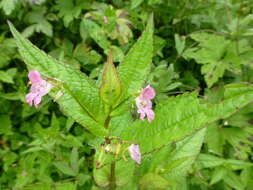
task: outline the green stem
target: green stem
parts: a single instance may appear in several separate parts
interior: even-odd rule
[[[115,170],[116,164],[117,163],[113,162],[111,164],[111,171],[110,180],[109,189],[111,190],[115,190],[116,189],[116,185]]]

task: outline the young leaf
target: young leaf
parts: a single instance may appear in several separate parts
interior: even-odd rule
[[[102,84],[100,88],[100,96],[103,101],[110,106],[114,106],[117,103],[122,91],[121,82],[117,72],[113,63],[112,51],[110,51],[107,62],[104,67],[102,79]]]
[[[118,70],[122,83],[124,90],[123,90],[127,97],[135,93],[142,88],[149,72],[153,54],[153,17],[152,15],[149,19],[146,29],[142,34],[142,35],[130,50],[123,60],[121,64],[119,65]]]

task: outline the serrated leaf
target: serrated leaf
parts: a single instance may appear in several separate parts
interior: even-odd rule
[[[118,68],[118,70],[122,83],[126,97],[135,93],[142,88],[147,77],[148,73],[150,70],[150,66],[152,61],[153,51],[153,17],[151,16],[148,22],[146,29],[142,34],[141,36],[130,50],[121,63]]]
[[[155,118],[150,124],[146,121],[137,120],[133,122],[131,120],[127,122],[122,121],[119,116],[119,122],[112,123],[117,129],[114,135],[119,135],[121,138],[138,142],[143,152],[151,152],[164,146],[192,134],[211,123],[219,119],[223,119],[234,113],[239,109],[251,102],[253,98],[253,86],[248,84],[235,84],[233,85],[228,85],[224,87],[225,91],[224,99],[216,104],[208,104],[200,103],[200,99],[198,98],[196,92],[173,97],[156,106],[155,113]]]
[[[195,134],[181,141],[176,144],[176,150],[172,152],[172,156],[166,161],[169,164],[165,164],[164,170],[166,170],[164,172],[168,178],[175,180],[186,175],[187,172],[191,167],[200,151],[200,149],[202,145],[206,131],[206,129],[202,129]],[[174,161],[180,160],[179,164],[172,167],[171,168],[171,163],[176,162]],[[167,169],[170,168],[169,170]]]
[[[106,116],[104,112],[104,107],[98,93],[98,90],[88,78],[87,76],[79,71],[72,68],[67,65],[61,64],[51,57],[45,54],[45,53],[34,46],[27,40],[23,38],[21,34],[17,31],[11,23],[9,23],[10,28],[16,40],[20,53],[28,67],[31,69],[37,70],[47,77],[54,79],[57,79],[65,90],[62,95],[57,101],[62,107],[64,112],[96,135],[106,135],[107,131],[103,128],[102,124]]]

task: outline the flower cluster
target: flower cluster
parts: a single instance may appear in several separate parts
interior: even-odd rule
[[[155,119],[154,118],[155,115],[152,109],[152,104],[151,100],[155,97],[155,90],[149,85],[143,89],[139,96],[135,99],[137,108],[139,109],[137,111],[140,115],[140,119],[143,121],[146,115],[149,122],[150,122]]]
[[[29,105],[32,106],[38,107],[39,103],[40,104],[42,97],[49,93],[52,87],[52,85],[43,79],[42,78],[39,72],[35,70],[33,70],[29,72],[28,77],[31,83],[31,87],[30,91],[26,96],[26,100]]]

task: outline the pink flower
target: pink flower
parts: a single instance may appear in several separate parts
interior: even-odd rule
[[[144,120],[145,116],[147,116],[149,122],[152,122],[150,121],[154,120],[154,113],[152,109],[152,104],[151,100],[155,97],[155,90],[149,85],[147,85],[147,87],[143,89],[140,95],[135,99],[137,108],[139,109],[137,111],[140,115],[140,119],[143,120]]]
[[[140,151],[139,146],[138,144],[133,144],[129,146],[128,149],[129,152],[132,159],[133,160],[137,163],[140,164],[141,162],[141,155]]]
[[[51,84],[44,80],[42,78],[39,72],[35,70],[33,70],[29,72],[28,77],[31,83],[32,83],[30,91],[31,92],[26,95],[26,102],[31,106],[33,106],[38,107],[38,106],[41,101],[42,97],[49,93],[50,89],[51,91],[52,86]]]

